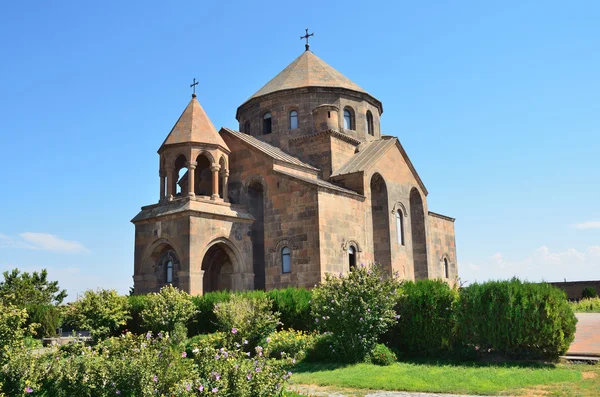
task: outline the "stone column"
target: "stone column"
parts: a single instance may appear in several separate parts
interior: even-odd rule
[[[167,200],[172,200],[176,191],[175,186],[175,185],[177,181],[175,177],[175,172],[174,168],[168,168],[167,171]]]
[[[228,202],[228,180],[229,172],[228,170],[224,170],[223,173],[223,198],[225,202]]]
[[[191,197],[195,197],[195,168],[196,170],[197,163],[193,161],[191,161],[186,163],[186,164],[188,171],[188,196]]]
[[[160,195],[159,202],[163,201],[165,198],[166,193],[165,190],[166,189],[165,182],[166,172],[165,174],[164,170],[160,170],[159,172],[160,182]]]
[[[219,174],[220,167],[219,165],[213,164],[210,169],[212,172],[212,193],[211,200],[215,200],[219,198],[218,190],[219,182],[219,177],[218,172]]]

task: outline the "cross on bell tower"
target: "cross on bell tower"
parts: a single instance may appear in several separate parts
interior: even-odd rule
[[[305,29],[306,33],[305,36],[301,36],[301,40],[306,38],[305,51],[309,51],[309,37],[314,36],[314,33],[308,33],[308,28]]]
[[[192,97],[196,98],[196,92],[195,94],[196,88],[196,87],[198,84],[198,83],[194,77],[193,82],[194,83],[190,85],[190,88],[193,88],[193,92]]]

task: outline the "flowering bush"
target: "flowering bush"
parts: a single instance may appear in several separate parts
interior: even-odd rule
[[[97,291],[87,290],[81,297],[66,308],[66,318],[65,322],[70,326],[77,329],[89,330],[92,336],[96,340],[105,338],[114,335],[119,328],[126,323],[129,318],[129,310],[127,298],[123,296],[119,296],[116,290],[98,289]]]
[[[189,294],[170,285],[167,285],[161,289],[159,293],[154,293],[147,295],[144,308],[141,313],[141,318],[148,329],[155,332],[166,331],[173,331],[177,323],[185,324],[194,315],[195,311],[194,305]]]
[[[4,393],[10,396],[40,395],[56,397],[100,397],[115,396],[138,397],[161,396],[237,396],[242,397],[275,395],[281,392],[283,385],[290,375],[287,370],[288,362],[271,360],[257,346],[255,358],[250,358],[238,349],[228,350],[209,347],[193,349],[193,359],[185,352],[175,350],[167,334],[154,336],[150,333],[137,336],[126,332],[120,337],[110,338],[93,347],[79,344],[77,350],[69,353],[56,349],[42,355],[37,355],[26,349],[18,349],[13,358],[0,368],[0,396]]]
[[[377,265],[369,268],[362,265],[345,276],[333,276],[328,274],[325,281],[314,289],[311,311],[317,328],[322,332],[331,333],[330,344],[328,353],[330,358],[345,362],[357,362],[363,360],[373,349],[377,343],[379,336],[386,332],[396,321],[393,307],[396,299],[399,282],[393,277],[385,277]]]
[[[286,356],[295,358],[297,360],[301,360],[305,358],[308,352],[315,348],[319,335],[314,333],[310,333],[303,331],[287,330],[272,333],[266,340],[266,345],[271,356],[277,358]]]
[[[387,366],[392,364],[397,361],[397,357],[386,345],[382,344],[377,344],[374,349],[370,354],[370,360],[372,364],[383,366]]]
[[[251,351],[263,340],[276,330],[279,320],[279,313],[272,313],[272,302],[264,296],[248,296],[232,295],[229,301],[219,303],[215,306],[214,311],[217,319],[218,329],[228,335],[229,345],[227,346],[232,347],[236,343],[242,346],[245,351]]]

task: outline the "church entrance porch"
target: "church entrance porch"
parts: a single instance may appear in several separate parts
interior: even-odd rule
[[[231,258],[228,253],[226,245],[222,243],[217,243],[208,249],[202,261],[203,279],[203,293],[221,290],[232,290],[233,263]]]

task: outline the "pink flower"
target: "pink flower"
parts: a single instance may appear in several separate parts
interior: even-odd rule
[[[33,389],[30,387],[28,385],[25,389],[25,392],[28,393],[28,394],[33,392]]]
[[[198,389],[201,393],[204,389],[204,386],[201,384],[198,388]]]
[[[158,379],[156,375],[154,375],[153,378],[153,382],[157,382]]]
[[[231,332],[234,334],[235,334],[239,331],[235,328],[232,328]]]
[[[187,353],[186,352],[182,352],[181,357],[185,358],[186,356],[187,358]]]

